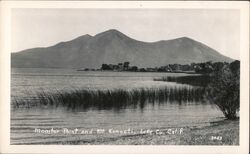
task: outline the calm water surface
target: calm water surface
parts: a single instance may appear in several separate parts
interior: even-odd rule
[[[179,104],[174,102],[169,102],[158,105],[147,104],[143,109],[137,108],[128,108],[117,111],[107,110],[102,110],[74,111],[63,108],[55,108],[57,109],[45,108],[15,109],[11,111],[11,144],[55,144],[59,141],[73,141],[78,140],[90,142],[100,138],[104,140],[108,138],[119,138],[122,134],[117,134],[105,133],[100,135],[92,134],[66,134],[62,133],[50,134],[36,133],[35,129],[47,130],[54,129],[61,130],[65,128],[69,129],[90,130],[102,129],[107,130],[111,129],[120,130],[125,130],[130,129],[134,130],[166,128],[173,127],[202,127],[208,125],[212,121],[216,121],[223,118],[222,113],[214,106],[210,104],[198,103]],[[168,76],[182,76],[185,74],[161,73],[143,73],[121,72],[79,72],[74,70],[58,69],[29,69],[12,69],[11,76],[11,99],[28,99],[33,96],[42,91],[50,92],[63,91],[67,91],[75,89],[116,89],[120,88],[124,89],[161,87],[170,86],[175,86],[181,87],[189,85],[184,85],[166,82],[157,81],[153,81],[153,78]]]

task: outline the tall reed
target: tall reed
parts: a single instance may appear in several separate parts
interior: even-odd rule
[[[198,87],[166,87],[164,88],[144,88],[129,90],[118,89],[110,90],[75,90],[67,92],[59,92],[53,93],[43,92],[39,93],[31,99],[27,100],[18,99],[14,99],[13,103],[13,107],[16,108],[24,107],[45,106],[55,107],[62,106],[66,107],[69,109],[121,109],[129,106],[136,107],[144,108],[145,103],[156,103],[177,102],[181,103],[190,102],[199,102],[203,100],[203,94],[205,93],[204,88]]]

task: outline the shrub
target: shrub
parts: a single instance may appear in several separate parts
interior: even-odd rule
[[[208,85],[207,92],[207,97],[209,100],[217,105],[227,119],[237,119],[237,113],[239,110],[239,96],[240,92],[239,88],[240,82],[240,63],[239,61],[235,61],[231,63],[226,65],[225,65],[220,69],[212,73],[213,79],[213,81]]]

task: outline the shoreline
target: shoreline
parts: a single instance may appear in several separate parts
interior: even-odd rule
[[[178,73],[189,74],[202,75],[202,74],[194,72],[182,71],[174,71],[170,72],[158,71],[119,71],[105,70],[94,70],[96,71],[91,70],[85,71],[87,70],[80,70],[78,69],[75,71],[80,72],[124,72],[139,73]]]
[[[14,145],[40,145],[38,144],[45,145],[217,145],[215,146],[222,145],[239,145],[239,120],[228,120],[224,119],[226,120],[222,120],[214,122],[210,122],[210,126],[198,127],[183,127],[183,130],[180,126],[175,128],[178,129],[179,133],[171,134],[160,134],[150,133],[142,134],[126,135],[122,135],[114,137],[112,135],[107,137],[103,137],[103,135],[97,135],[88,139],[80,139],[80,137],[76,140],[72,139],[71,141],[64,141],[41,142],[17,144],[11,144]],[[165,132],[174,127],[169,128],[167,127],[165,128],[159,128],[160,132]],[[180,132],[181,129],[181,134]]]

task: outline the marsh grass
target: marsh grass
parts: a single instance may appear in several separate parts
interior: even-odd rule
[[[31,99],[27,100],[18,99],[14,99],[12,104],[13,108],[18,108],[22,107],[29,108],[38,106],[47,107],[55,107],[62,106],[72,110],[79,109],[83,110],[92,109],[110,109],[119,110],[128,107],[132,107],[136,108],[138,107],[142,109],[145,107],[146,103],[150,103],[154,104],[156,103],[177,102],[180,104],[190,102],[203,102],[203,95],[205,92],[204,88],[198,87],[166,87],[164,88],[144,88],[129,90],[118,89],[110,90],[75,90],[67,92],[54,92],[56,93],[43,92],[39,93]]]
[[[195,86],[199,86],[206,87],[210,82],[212,80],[210,76],[208,75],[192,75],[188,76],[170,76],[158,78],[154,78],[154,81],[158,81],[173,82],[184,84],[187,84]]]

